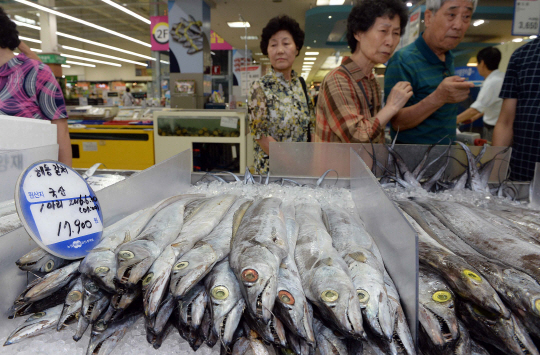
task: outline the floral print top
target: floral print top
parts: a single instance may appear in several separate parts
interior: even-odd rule
[[[310,99],[308,104],[299,77],[293,69],[290,82],[285,79],[282,73],[277,72],[271,67],[269,74],[262,77],[252,85],[249,95],[248,110],[250,128],[254,141],[254,159],[255,173],[264,174],[268,172],[269,164],[268,156],[263,150],[256,140],[265,137],[271,136],[279,142],[308,142],[308,130],[314,130],[315,124],[314,109]]]

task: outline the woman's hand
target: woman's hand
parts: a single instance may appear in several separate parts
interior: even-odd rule
[[[386,105],[394,111],[394,114],[398,112],[408,101],[412,97],[413,93],[412,87],[410,83],[405,81],[401,81],[396,84],[392,89],[386,101]]]

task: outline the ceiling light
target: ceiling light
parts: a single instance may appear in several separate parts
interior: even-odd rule
[[[477,67],[478,65],[478,63],[475,63],[471,62],[466,64],[468,65],[466,66],[471,67]]]
[[[473,26],[479,26],[485,23],[486,22],[482,19],[478,19],[480,20],[477,20],[473,22]]]
[[[83,63],[71,61],[66,61],[66,63],[76,65],[86,66],[89,67],[94,67],[95,69],[96,65],[92,64]]]
[[[76,22],[86,25],[111,34],[128,40],[148,47],[152,46],[148,43],[120,33],[92,23],[77,18],[60,12],[56,11],[44,6],[36,4],[32,2],[25,0],[15,0],[15,1],[38,9],[70,20]]]
[[[160,60],[160,64],[161,63],[168,65],[171,64],[169,62],[162,60]]]
[[[317,6],[335,5],[343,5],[345,1],[346,0],[317,0],[316,5]]]
[[[110,0],[101,0],[104,2],[128,14],[148,24],[152,23],[151,22],[150,20],[116,3]]]
[[[260,56],[261,56],[264,54],[259,52],[257,53],[254,54]]]
[[[333,16],[328,16],[329,19],[333,18],[331,17]]]
[[[523,41],[523,39],[521,38],[516,38],[511,41],[518,43]]]
[[[341,63],[343,58],[342,56],[337,57],[337,59],[335,55],[334,55],[327,57],[327,58],[323,64],[322,64],[320,69],[333,69],[340,66]]]
[[[258,36],[241,36],[240,38],[243,40],[257,40],[259,39]]]
[[[36,21],[32,19],[27,18],[22,16],[16,15],[14,15],[15,20],[26,23],[32,25],[36,25]]]
[[[61,67],[64,68],[71,68],[71,66],[70,65],[62,64],[61,63]]]
[[[250,27],[250,23],[248,22],[227,22],[227,25],[231,28],[248,28]]]
[[[407,2],[406,5],[408,7],[412,7],[413,6],[412,2]]]
[[[315,60],[318,58],[314,57],[305,57],[304,60]]]
[[[43,51],[40,49],[34,48],[30,48],[30,50],[34,52],[40,53]]]
[[[77,56],[61,53],[60,55],[66,57],[66,58],[70,58],[88,61],[91,62],[97,63],[114,66],[119,67],[123,66],[121,64],[103,61],[93,59]]]
[[[317,55],[320,53],[318,52],[306,52],[305,55],[308,56]]]
[[[529,39],[535,39],[539,36],[535,35],[531,35],[530,37],[529,35]]]
[[[316,62],[312,61],[304,61],[304,64],[313,64]]]
[[[57,36],[63,37],[90,44],[101,47],[117,51],[135,56],[150,60],[155,62],[156,59],[150,56],[145,55],[126,50],[117,47],[111,46],[72,35],[63,33],[61,32],[57,32]],[[35,26],[16,21],[12,21],[19,26],[28,27],[37,30],[41,30],[40,26]]]
[[[42,43],[42,41],[37,39],[29,38],[30,37],[19,36],[19,39],[22,40],[29,42],[40,43]]]
[[[63,49],[79,52],[94,55],[100,57],[112,59],[124,62],[135,64],[141,66],[147,67],[146,63],[139,62],[126,59],[108,55],[95,52],[91,51],[89,51],[78,48],[67,46],[62,46]]]

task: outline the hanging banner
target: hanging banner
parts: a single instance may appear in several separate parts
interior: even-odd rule
[[[232,50],[233,48],[230,44],[226,42],[223,38],[213,31],[211,31],[211,50]]]
[[[168,16],[151,16],[150,21],[151,19],[150,31],[151,29],[151,51],[169,51],[169,33]]]
[[[512,36],[523,36],[538,35],[539,31],[540,17],[540,0],[516,0],[514,6],[514,14],[512,30]]]

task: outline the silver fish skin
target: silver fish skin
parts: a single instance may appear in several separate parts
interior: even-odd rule
[[[261,337],[265,343],[273,344],[280,347],[284,348],[288,348],[285,328],[281,322],[274,314],[268,323],[263,323],[262,320],[253,318],[249,312],[244,316],[244,320],[249,327],[257,332]]]
[[[441,350],[450,344],[456,341],[460,336],[458,321],[455,312],[455,296],[450,288],[439,275],[423,265],[420,265],[419,274],[419,320],[426,333],[430,338],[431,342]]]
[[[489,205],[485,207],[487,207],[490,212],[510,221],[515,224],[523,228],[538,241],[540,242],[540,213],[537,211],[521,207],[515,206],[508,207],[504,206],[493,205]]]
[[[280,265],[277,282],[277,297],[273,311],[289,330],[294,333],[294,337],[299,336],[312,346],[315,346],[315,338],[312,325],[312,317],[308,311],[307,300],[302,287],[302,282],[294,258],[294,253],[298,237],[299,227],[295,220],[295,211],[293,203],[288,203],[283,208],[286,223],[287,237],[289,252]],[[299,351],[303,346],[303,341],[296,341],[295,344]]]
[[[205,287],[208,295],[213,322],[213,333],[219,337],[220,342],[228,351],[231,344],[235,332],[240,322],[245,305],[240,288],[240,286],[233,272],[230,267],[228,258],[225,259],[215,265],[215,266],[205,279]]]
[[[476,157],[473,155],[468,146],[461,142],[457,141],[455,142],[462,147],[466,154],[468,162],[468,178],[467,182],[473,191],[486,191],[487,185],[483,185],[479,171],[477,166]]]
[[[490,355],[489,352],[473,340],[471,338],[471,351],[470,355]]]
[[[56,326],[59,320],[64,305],[58,305],[45,311],[36,313],[32,315],[23,323],[14,330],[9,336],[4,345],[5,346],[17,343],[27,338],[39,335]]]
[[[117,319],[122,316],[124,312],[141,294],[141,289],[137,288],[126,293],[113,295],[110,300],[110,302],[106,311],[103,315],[102,319],[104,323],[114,322]]]
[[[295,259],[302,281],[302,285],[307,298],[315,305],[327,320],[332,322],[340,331],[349,336],[357,338],[364,338],[365,334],[362,324],[362,317],[360,303],[350,276],[348,267],[339,254],[332,245],[332,239],[322,221],[322,213],[318,204],[301,204],[296,206],[296,220],[299,225],[299,233],[295,251]]]
[[[391,317],[386,290],[384,283],[384,271],[375,255],[370,251],[365,249],[355,236],[360,236],[367,233],[361,224],[356,221],[346,210],[337,206],[324,205],[323,212],[325,224],[332,238],[332,243],[348,266],[350,274],[361,304],[362,314],[368,325],[375,334],[390,340],[392,337],[395,320]]]
[[[252,204],[245,214],[236,233],[231,240],[231,248],[229,260],[231,267],[239,281],[241,289],[249,310],[254,318],[260,318],[265,323],[269,323],[277,294],[277,277],[280,263],[288,254],[287,237],[284,216],[281,208],[282,200],[271,197],[256,201]]]
[[[151,319],[145,317],[146,332],[147,336],[147,340],[149,343],[154,345],[157,342],[163,337],[163,333],[167,330],[167,324],[170,324],[169,320],[177,303],[173,296],[169,294],[165,299],[162,304],[155,318]]]
[[[395,318],[394,332],[393,335],[392,342],[388,344],[389,347],[388,352],[393,355],[416,355],[415,347],[409,327],[403,310],[401,306],[399,295],[396,287],[389,274],[385,271],[385,284],[387,291],[388,298],[391,311],[396,313]]]
[[[205,288],[202,284],[198,284],[182,299],[178,301],[178,313],[181,323],[188,327],[193,332],[199,328],[208,302],[208,296]]]
[[[427,232],[455,253],[465,259],[471,265],[478,270],[481,274],[497,292],[501,299],[526,323],[525,318],[530,318],[533,323],[540,321],[540,285],[529,275],[500,262],[486,257],[479,253],[460,238],[442,225],[440,221],[428,211],[416,204],[409,202],[407,212],[416,213],[415,220],[420,220]]]
[[[115,251],[117,263],[117,274],[115,280],[120,287],[129,289],[133,289],[139,281],[146,273],[156,259],[162,252],[164,248],[176,239],[180,233],[184,222],[183,218],[185,206],[194,200],[194,197],[185,197],[165,207],[156,213],[148,223],[136,240],[125,243],[117,247]]]
[[[57,326],[57,331],[59,331],[63,328],[66,323],[75,317],[78,317],[82,308],[82,304],[83,294],[84,290],[81,277],[78,277],[75,281],[66,298],[64,304]]]
[[[75,334],[72,338],[76,341],[80,340],[90,324],[94,323],[98,318],[107,308],[110,302],[110,296],[99,288],[93,280],[82,275],[81,280],[83,287],[83,292],[82,305],[81,309]]]
[[[244,337],[240,337],[235,343],[233,347],[231,355],[269,355],[271,354],[258,336],[252,334]]]
[[[494,258],[528,274],[540,282],[540,249],[540,245],[528,243],[507,233],[507,232],[480,217],[472,210],[460,204],[455,204],[439,201],[431,201],[427,203],[418,200],[419,204],[427,209],[433,214],[449,229],[477,251],[489,258]]]
[[[143,278],[142,284],[144,313],[147,318],[154,318],[164,296],[169,289],[169,283],[171,271],[176,260],[176,255],[172,247],[169,244],[154,262],[147,273]]]
[[[519,355],[527,354],[528,355],[539,355],[538,349],[537,349],[518,319],[512,314],[509,319],[502,318],[495,314],[487,312],[467,302],[460,302],[458,306],[458,312],[465,325],[475,337],[498,348],[506,354]]]
[[[16,261],[16,265],[23,271],[37,272],[48,273],[66,265],[69,261],[53,255],[49,253],[40,247],[36,247]]]
[[[117,273],[116,269],[117,265],[115,250],[120,245],[137,239],[147,224],[158,211],[179,200],[189,197],[196,197],[200,195],[179,195],[164,199],[150,207],[132,214],[122,219],[104,230],[102,240],[98,244],[83,260],[81,264],[80,271],[92,278],[99,283],[101,287],[111,293],[117,293],[117,289],[114,283],[114,278]]]
[[[348,355],[348,351],[346,343],[341,339],[336,336],[333,331],[326,327],[322,322],[315,318],[314,317],[313,322],[314,333],[316,338],[317,344],[317,349],[320,351],[321,355]]]
[[[510,312],[506,307],[490,284],[481,276],[480,272],[460,257],[444,246],[440,244],[427,233],[414,218],[407,213],[403,212],[404,215],[418,234],[419,255],[421,262],[431,267],[439,272],[439,273],[456,293],[463,298],[468,300],[491,312],[496,313],[507,318]]]
[[[227,257],[230,251],[230,243],[232,236],[233,230],[237,229],[243,216],[253,201],[243,198],[238,198],[230,208],[216,227],[205,237],[194,245],[193,249],[184,254],[179,260],[186,266],[181,269],[176,269],[172,272],[171,279],[171,290],[175,287],[173,294],[177,297],[182,297],[209,272],[216,263]]]
[[[472,344],[473,340],[470,337],[470,335],[467,329],[461,321],[458,321],[458,324],[460,336],[456,343],[453,345],[453,349],[451,349],[451,353],[449,350],[449,355],[468,355],[472,353]]]
[[[40,279],[38,283],[34,284],[33,287],[25,291],[23,301],[26,302],[34,302],[46,298],[68,284],[72,280],[79,275],[78,269],[81,261],[77,261],[46,275]]]
[[[119,343],[128,331],[142,315],[142,312],[124,317],[120,321],[108,325],[103,325],[104,330],[92,332],[86,354],[89,355],[109,355]]]
[[[294,354],[299,355],[310,355],[311,352],[313,348],[302,338],[296,336],[291,332],[286,332],[287,344],[289,348]]]

